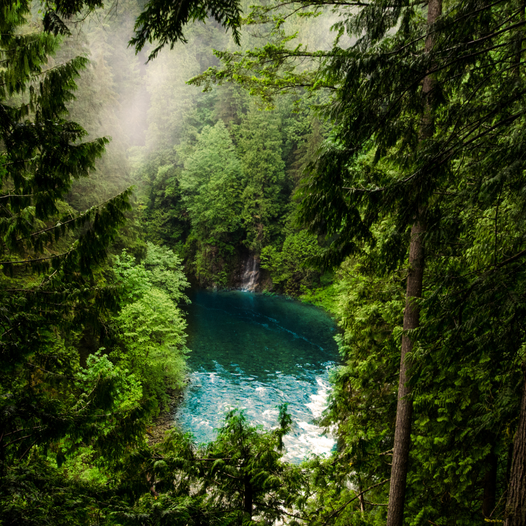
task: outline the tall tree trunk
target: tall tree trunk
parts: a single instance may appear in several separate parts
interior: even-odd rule
[[[508,495],[507,499],[504,526],[526,526],[526,362],[523,366],[523,388],[518,427],[514,439],[513,456],[510,480],[508,487]]]
[[[520,66],[522,57],[522,53],[524,33],[524,27],[520,26],[517,32],[517,40],[516,63],[516,67],[514,68],[514,72],[517,77],[520,77],[521,72],[521,68]],[[526,0],[519,0],[518,5],[520,12],[520,21],[524,24],[525,18]]]
[[[526,362],[522,364],[523,372],[523,389],[520,408],[518,429],[514,438],[513,449],[513,453],[511,457],[511,470],[508,465],[509,478],[507,492],[508,492],[505,513],[504,526],[522,526],[526,525]],[[522,40],[524,30],[521,26],[519,30],[519,34],[515,73],[519,78],[521,74]],[[520,19],[522,23],[525,18],[526,0],[519,0],[520,14]]]
[[[408,469],[412,415],[412,404],[410,388],[407,384],[409,377],[408,373],[409,367],[407,354],[412,348],[412,340],[404,333],[402,341],[400,371],[396,421],[388,510],[387,526],[402,526],[405,499],[406,479]],[[404,330],[416,329],[419,325],[419,307],[413,300],[421,297],[423,280],[424,254],[422,235],[425,231],[424,225],[420,221],[412,226],[409,261],[409,273],[407,281],[406,300],[403,326]]]
[[[358,476],[358,485],[359,499],[361,514],[365,516],[365,509],[366,511],[365,505],[365,501],[363,493],[363,487],[361,479],[359,475]]]
[[[402,338],[399,384],[392,467],[388,508],[387,526],[402,526],[404,510],[407,474],[409,459],[412,412],[413,408],[410,389],[408,385],[410,364],[407,355],[412,349],[413,343],[405,332]],[[415,300],[421,297],[422,293],[423,275],[425,258],[422,238],[426,228],[423,219],[423,210],[419,208],[416,214],[415,222],[412,226],[409,255],[409,271],[407,280],[406,297],[403,325],[404,331],[415,329],[419,327],[419,319],[420,309]],[[421,137],[422,141],[432,136],[433,132],[433,120],[431,108],[431,99],[433,87],[433,80],[432,75],[428,75],[423,81],[423,95],[425,106],[422,125]],[[442,0],[430,0],[428,6],[427,22],[428,28],[428,34],[425,44],[425,52],[429,53],[433,49],[434,37],[430,29],[442,12]]]

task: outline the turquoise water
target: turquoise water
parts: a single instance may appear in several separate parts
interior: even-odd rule
[[[175,417],[183,429],[191,431],[198,443],[210,442],[216,435],[216,429],[221,426],[226,412],[233,407],[243,409],[249,420],[268,429],[276,425],[279,405],[285,402],[295,423],[294,431],[285,440],[287,451],[286,460],[298,462],[311,453],[322,454],[330,452],[334,446],[334,438],[324,435],[315,422],[325,407],[330,388],[328,376],[338,357],[337,347],[333,338],[336,333],[335,324],[326,313],[315,307],[277,296],[273,297],[241,291],[221,292],[194,290],[189,295],[192,303],[188,308],[189,339],[188,346],[192,351],[189,358],[190,380],[184,399]]]

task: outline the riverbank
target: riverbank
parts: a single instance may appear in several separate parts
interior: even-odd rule
[[[275,406],[281,403],[291,403],[291,399],[303,397],[300,403],[306,410],[296,409],[296,442],[290,446],[297,451],[296,458],[302,455],[302,440],[310,444],[309,451],[331,449],[326,440],[320,438],[321,431],[314,422],[321,414],[330,391],[328,370],[337,360],[337,349],[333,338],[337,330],[332,312],[328,309],[334,302],[334,294],[326,289],[320,289],[298,298],[270,293],[254,293],[230,289],[217,291],[195,287],[188,292],[192,302],[186,309],[187,313],[189,345],[193,352],[189,356],[189,373],[186,387],[170,394],[169,408],[161,413],[149,431],[149,443],[158,443],[175,423],[177,412],[182,409],[184,430],[197,430],[196,439],[201,442],[214,439],[214,429],[222,425],[223,413],[230,407],[240,407],[267,428],[275,425]],[[185,395],[194,400],[195,408],[183,408],[187,401]],[[211,407],[211,414],[203,414],[202,403]],[[304,392],[294,395],[294,385]],[[209,398],[206,392],[217,393]],[[232,352],[226,351],[221,346],[228,347]]]
[[[175,426],[175,418],[174,416],[178,407],[184,398],[184,389],[176,390],[167,390],[168,398],[169,396],[168,408],[160,412],[157,418],[153,421],[151,426],[147,429],[147,441],[149,445],[154,445],[163,441],[168,430]],[[189,380],[187,376],[187,383]]]

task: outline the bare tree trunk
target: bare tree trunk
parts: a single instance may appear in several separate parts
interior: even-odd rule
[[[361,514],[365,516],[365,501],[363,493],[363,488],[361,479],[358,475],[358,488],[359,496],[358,494],[359,499]]]
[[[407,384],[409,379],[408,372],[409,366],[407,354],[412,348],[412,341],[405,333],[402,338],[400,373],[393,457],[391,476],[388,510],[387,526],[402,526],[405,499],[406,479],[408,469],[412,415],[412,404],[410,388]],[[411,236],[409,262],[409,273],[407,281],[406,300],[406,305],[404,313],[404,330],[416,329],[419,325],[419,307],[413,300],[421,297],[423,280],[424,254],[422,235],[425,230],[423,225],[419,222],[412,227]]]
[[[520,67],[522,56],[522,52],[524,33],[524,28],[521,26],[518,31],[517,45],[516,58],[516,67],[514,68],[514,72],[517,77],[520,77],[521,71],[521,67]],[[520,21],[524,22],[525,20],[526,0],[518,0],[518,6],[520,10]]]
[[[526,362],[523,366],[523,375],[524,373],[522,398],[521,402],[518,427],[514,439],[513,456],[510,479],[508,487],[508,495],[507,499],[504,526],[526,526]]]
[[[413,408],[410,389],[408,385],[410,364],[406,355],[412,351],[413,343],[405,332],[402,338],[399,384],[392,467],[388,508],[388,514],[386,526],[402,526],[405,502],[406,482],[409,461],[410,441]],[[419,327],[419,319],[420,309],[415,300],[421,297],[422,291],[425,257],[422,237],[426,229],[423,220],[423,210],[419,209],[412,227],[409,254],[409,272],[407,280],[406,297],[403,325],[404,331],[415,329]],[[433,77],[429,74],[423,81],[423,95],[425,106],[425,112],[423,118],[421,136],[422,141],[433,136],[433,121],[430,102],[433,88]],[[427,19],[428,29],[432,26],[440,15],[442,10],[442,0],[429,0]],[[425,52],[428,53],[432,50],[434,39],[432,32],[428,30],[428,34],[425,44]]]

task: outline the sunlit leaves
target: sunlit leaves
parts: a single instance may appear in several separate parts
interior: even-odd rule
[[[177,304],[187,300],[183,292],[188,283],[181,269],[181,260],[170,250],[147,243],[148,250],[145,260],[139,264],[125,251],[116,259],[114,270],[122,291],[122,308],[116,320],[122,347],[110,355],[122,368],[126,368],[132,372],[141,380],[143,388],[143,396],[156,404],[164,405],[167,401],[166,388],[173,389],[182,387],[186,370],[185,363],[186,345],[186,324],[182,312]]]

